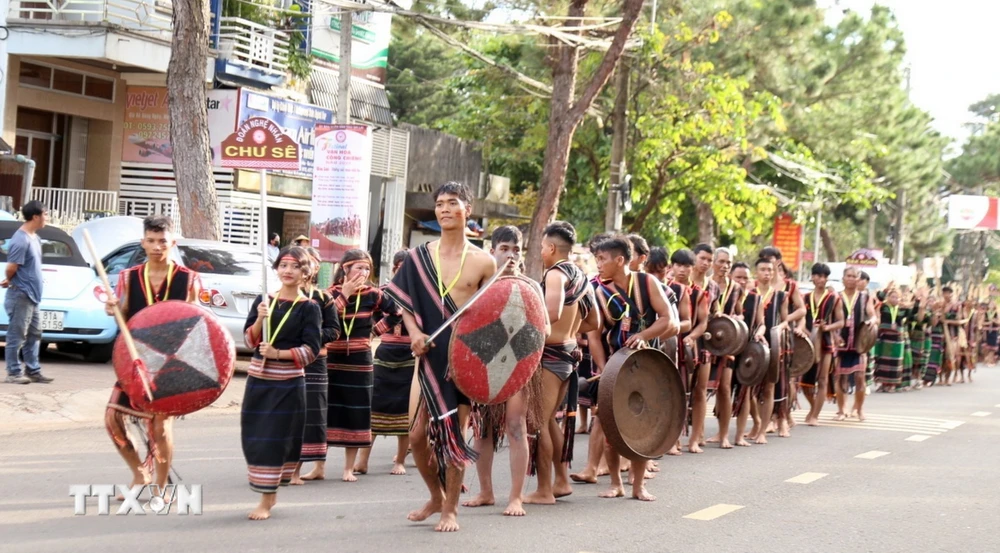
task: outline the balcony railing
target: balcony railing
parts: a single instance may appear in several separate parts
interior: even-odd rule
[[[74,226],[94,216],[104,216],[110,214],[116,214],[118,210],[118,192],[74,189],[66,189],[37,187],[31,189],[31,199],[40,201],[48,207],[52,223],[59,226]]]
[[[286,71],[289,37],[287,33],[238,17],[222,17],[219,39],[219,57],[230,64],[276,76],[284,76]]]
[[[170,0],[11,0],[10,5],[9,20],[13,23],[26,21],[51,22],[57,24],[108,24],[160,38],[169,39],[172,27],[171,19],[172,7]]]

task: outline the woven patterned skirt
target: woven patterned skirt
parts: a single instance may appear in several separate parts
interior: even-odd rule
[[[937,379],[942,367],[944,356],[944,337],[942,333],[936,332],[931,332],[930,335],[931,344],[923,379],[925,383],[934,383]]]
[[[346,354],[329,352],[327,365],[329,382],[328,395],[327,442],[329,446],[361,448],[370,447],[372,442],[371,413],[372,409],[373,368],[370,348]]]
[[[874,376],[877,381],[887,385],[899,386],[903,379],[905,355],[905,338],[901,332],[890,329],[880,329],[878,339],[875,347],[876,367]]]
[[[409,428],[408,420],[410,392],[414,371],[414,360],[408,348],[402,351],[402,356],[392,355],[396,352],[384,352],[381,345],[375,354],[374,369],[373,390],[371,412],[371,427],[373,435],[387,435],[404,436],[408,434]]]
[[[305,423],[305,384],[303,376],[285,380],[267,380],[248,375],[241,413],[241,433],[242,449],[247,463],[250,488],[261,493],[275,493],[279,485],[287,485],[300,459]]]
[[[306,417],[301,459],[302,462],[317,461],[325,461],[327,456],[327,441],[326,437],[328,406],[328,381],[327,360],[326,356],[320,356],[305,368],[306,410]]]

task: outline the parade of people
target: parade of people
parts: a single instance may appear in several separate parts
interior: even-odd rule
[[[1000,46],[1000,1],[920,2],[897,0],[445,1],[89,0],[9,3],[0,40],[0,331],[6,370],[0,401],[0,553],[58,553],[95,550],[295,552],[329,548],[397,553],[733,551],[1000,553],[993,530],[1000,486],[1000,210],[1000,74],[987,60]]]

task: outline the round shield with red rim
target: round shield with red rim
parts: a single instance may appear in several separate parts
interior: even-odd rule
[[[525,277],[505,277],[499,279],[479,298],[477,302],[456,321],[449,347],[449,360],[455,385],[470,399],[480,404],[498,404],[504,402],[523,388],[538,368],[544,346],[545,306],[534,284]]]
[[[233,374],[236,354],[234,340],[215,315],[190,303],[174,300],[156,303],[142,310],[128,321],[128,326],[142,364],[133,363],[123,337],[119,336],[113,351],[113,363],[118,379],[136,409],[151,413],[176,416],[192,413],[214,402],[223,393]],[[147,397],[140,374],[143,369],[147,372],[153,399]]]

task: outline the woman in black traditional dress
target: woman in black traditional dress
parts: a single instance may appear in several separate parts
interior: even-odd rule
[[[358,248],[346,252],[334,276],[334,285],[329,292],[340,314],[342,332],[338,339],[327,344],[328,356],[327,364],[329,381],[327,440],[329,446],[345,447],[345,462],[342,480],[348,482],[356,482],[355,463],[359,449],[370,447],[372,442],[371,411],[373,384],[373,359],[371,343],[372,337],[381,335],[399,323],[402,318],[387,309],[389,302],[383,295],[382,290],[369,284],[373,263],[369,254]],[[367,472],[367,467],[357,466],[359,474]]]
[[[302,247],[290,247],[281,251],[274,265],[281,282],[281,289],[266,302],[257,299],[250,310],[245,326],[245,342],[255,350],[249,367],[241,415],[242,447],[247,464],[251,490],[262,493],[260,504],[248,516],[253,520],[267,519],[275,503],[278,485],[288,485],[299,462],[306,416],[305,369],[319,353],[322,318],[320,306],[303,295],[300,288],[304,276],[310,270],[308,255]]]
[[[321,329],[321,348],[316,359],[305,368],[306,391],[306,418],[300,462],[292,478],[291,485],[302,485],[305,481],[314,479],[312,473],[302,477],[298,476],[304,462],[325,462],[327,455],[326,429],[327,425],[328,397],[327,351],[325,345],[338,337],[340,333],[339,315],[330,295],[316,285],[321,262],[319,252],[313,248],[309,247],[310,274],[304,275],[303,292],[305,296],[318,304],[321,308],[323,322]]]

